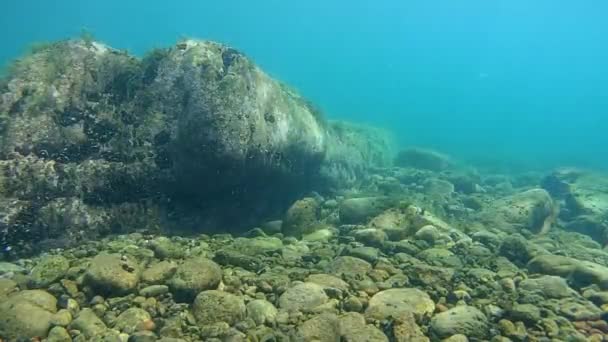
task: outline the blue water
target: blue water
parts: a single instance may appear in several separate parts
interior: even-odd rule
[[[499,163],[506,166],[545,167],[563,164],[608,168],[608,160],[605,156],[608,143],[608,2],[599,0],[561,1],[486,0],[482,1],[397,0],[371,1],[356,0],[260,1],[241,0],[223,1],[200,1],[115,0],[95,1],[70,0],[42,1],[4,1],[0,15],[0,62],[5,63],[19,55],[30,43],[77,36],[84,27],[101,40],[115,47],[141,54],[153,47],[168,46],[181,37],[197,37],[221,41],[233,45],[255,59],[267,72],[291,84],[323,108],[329,117],[365,122],[390,128],[396,132],[401,143],[434,147],[463,159]]]

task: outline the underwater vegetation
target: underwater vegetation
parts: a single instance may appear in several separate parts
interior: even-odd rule
[[[14,63],[0,85],[0,339],[64,341],[603,341],[608,332],[608,176],[591,170],[564,168],[537,173],[484,173],[443,153],[420,147],[397,148],[391,132],[364,125],[326,119],[318,108],[287,85],[274,79],[238,50],[216,42],[187,39],[137,58],[86,37],[41,45]]]

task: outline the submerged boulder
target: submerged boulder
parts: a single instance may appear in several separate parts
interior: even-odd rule
[[[318,110],[294,91],[266,74],[248,58],[238,51],[228,46],[208,41],[186,40],[169,50],[156,71],[156,76],[150,90],[158,100],[155,107],[170,119],[169,136],[175,173],[181,190],[192,195],[201,195],[200,191],[225,193],[227,189],[242,190],[243,184],[253,188],[271,179],[277,184],[294,176],[301,180],[318,169],[323,159],[327,142],[327,130]]]
[[[16,62],[0,85],[0,203],[11,203],[0,207],[0,224],[8,226],[0,232],[0,241],[4,246],[24,245],[35,238],[76,240],[83,235],[88,237],[141,229],[157,230],[161,221],[178,226],[207,227],[248,225],[267,216],[284,212],[286,205],[308,190],[356,184],[371,168],[389,166],[392,158],[390,137],[385,131],[339,122],[328,123],[314,106],[292,89],[267,75],[247,57],[229,46],[209,41],[185,40],[168,49],[154,50],[142,60],[90,40],[69,40],[43,46]]]

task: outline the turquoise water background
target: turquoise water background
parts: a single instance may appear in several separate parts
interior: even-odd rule
[[[234,0],[230,1],[84,0],[4,1],[0,17],[0,62],[5,63],[21,54],[31,43],[77,36],[84,27],[109,45],[140,55],[154,47],[169,46],[182,37],[197,37],[225,42],[246,53],[272,75],[294,86],[323,109],[329,117],[369,123],[391,128],[401,143],[433,147],[461,158],[491,165],[532,168],[565,165],[608,167],[608,19],[608,1],[518,0],[450,1],[428,0],[406,1],[400,0],[366,1],[359,0],[257,1]]]

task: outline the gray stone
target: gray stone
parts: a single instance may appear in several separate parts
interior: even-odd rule
[[[229,293],[216,290],[208,290],[200,293],[196,297],[192,307],[192,312],[200,327],[222,322],[233,325],[245,318],[246,312],[246,307],[242,298]]]
[[[308,320],[298,327],[297,333],[298,337],[297,340],[308,341],[331,342],[340,341],[340,333],[339,320],[335,314],[322,314]]]
[[[130,334],[135,332],[140,325],[145,322],[151,320],[150,314],[146,311],[142,309],[138,308],[129,308],[120,314],[116,319],[116,324],[114,325],[114,329]]]
[[[139,266],[136,262],[122,259],[120,255],[116,254],[109,254],[101,253],[92,260],[85,276],[85,280],[86,284],[97,290],[99,293],[108,294],[115,294],[119,295],[128,293],[134,290],[139,282],[140,274]]]
[[[418,319],[425,317],[429,317],[435,311],[435,304],[430,298],[428,294],[418,289],[412,288],[400,288],[398,289],[390,289],[379,292],[372,297],[369,301],[368,307],[365,312],[365,316],[370,319],[374,319],[380,321],[390,317],[397,318],[412,314]]]
[[[433,334],[439,338],[446,338],[454,335],[461,334],[470,337],[485,339],[489,334],[489,325],[487,317],[479,310],[471,306],[456,306],[456,307],[436,315],[432,318],[430,327]]]
[[[337,289],[344,292],[348,291],[350,285],[340,278],[336,276],[328,274],[312,274],[306,278],[306,281],[320,285],[326,288],[332,288]]]
[[[333,274],[338,276],[357,277],[362,277],[366,275],[372,268],[370,263],[362,259],[348,256],[340,256],[331,262],[328,267],[328,273]]]
[[[367,325],[364,316],[358,313],[351,312],[339,317],[340,329],[340,335],[344,340],[352,342],[388,342],[387,336],[380,330],[372,325]]]
[[[177,300],[188,302],[195,298],[198,293],[207,290],[216,289],[222,278],[222,271],[219,265],[211,260],[205,258],[199,257],[200,258],[188,259],[178,266],[178,269],[168,284],[171,290],[175,294]]]
[[[297,311],[310,310],[326,303],[329,299],[321,285],[309,282],[301,283],[289,288],[283,293],[279,299],[279,308],[288,311]]]
[[[268,324],[272,324],[275,322],[278,311],[276,307],[271,303],[265,300],[258,299],[250,302],[246,304],[247,317],[251,319],[258,325]]]

